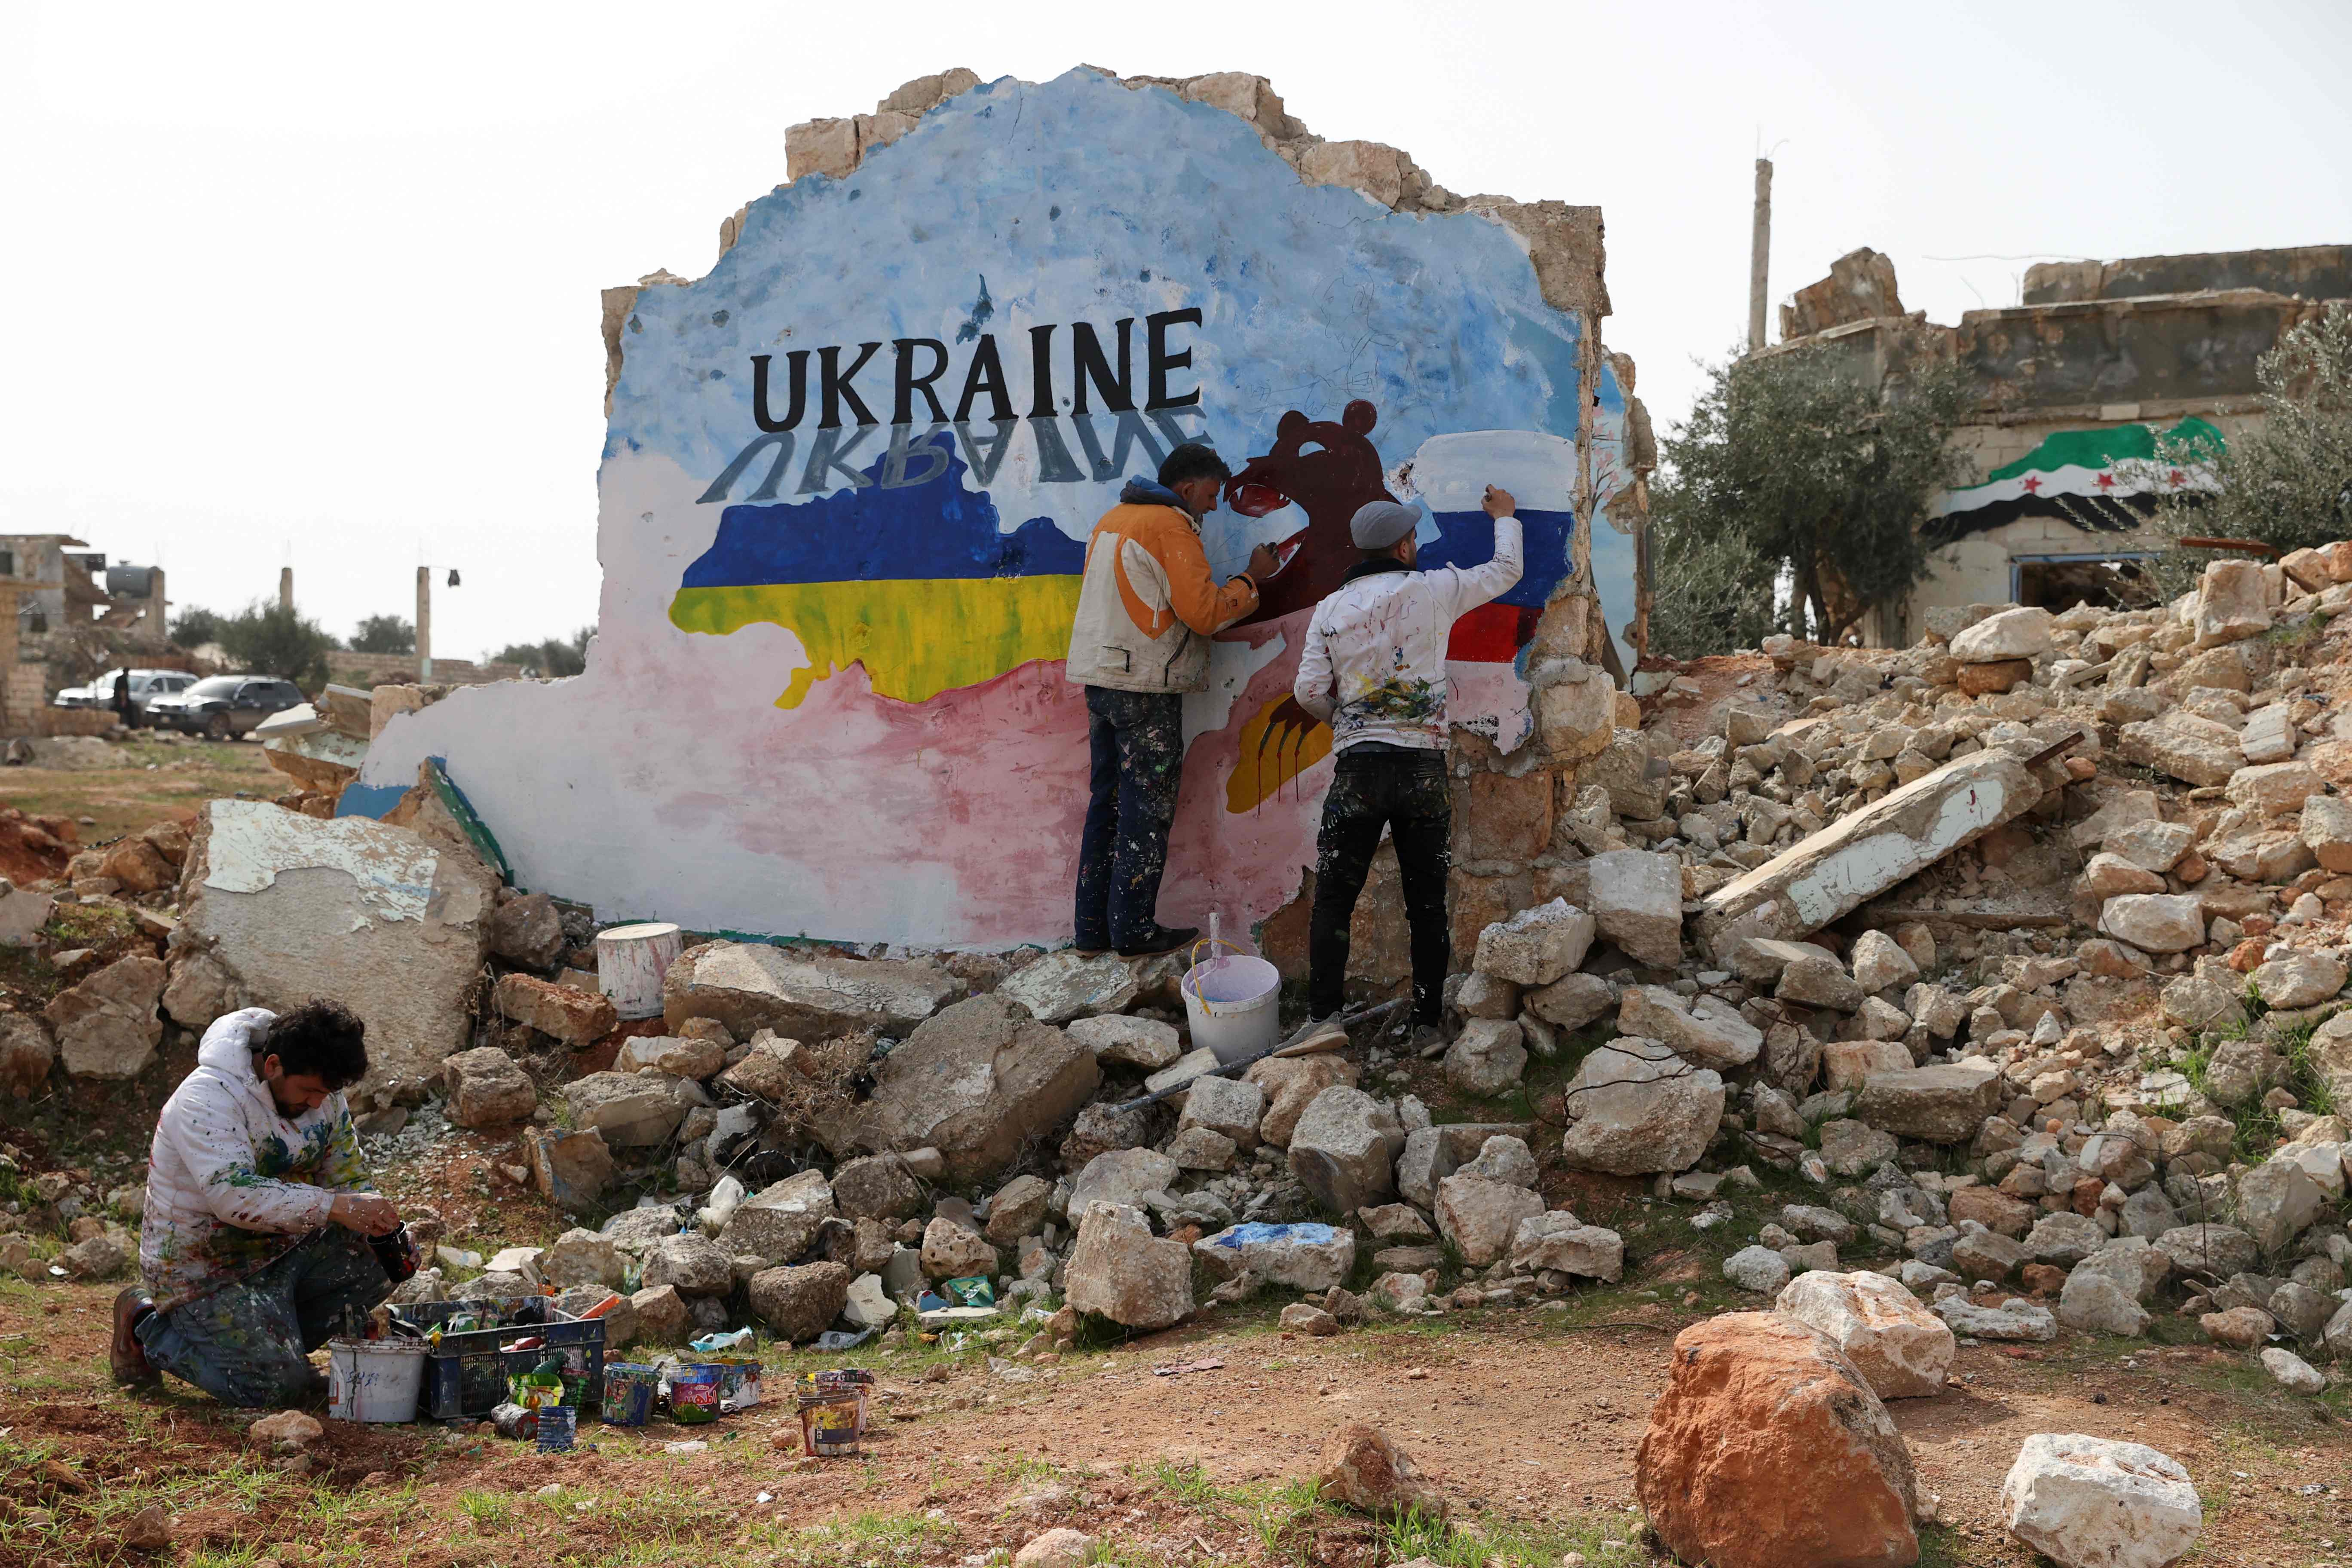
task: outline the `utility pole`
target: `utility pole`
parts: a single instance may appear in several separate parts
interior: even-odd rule
[[[1748,353],[1757,353],[1766,346],[1769,258],[1770,226],[1770,190],[1774,164],[1768,159],[1760,157],[1756,160],[1748,323]]]
[[[430,566],[419,565],[416,574],[416,598],[415,626],[415,639],[418,666],[419,682],[429,682],[432,677],[431,640]]]
[[[278,602],[281,611],[291,612],[294,606],[293,570],[290,565],[281,566],[278,591]]]

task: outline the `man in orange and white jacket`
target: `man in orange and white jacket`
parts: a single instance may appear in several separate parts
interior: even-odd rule
[[[1197,937],[1197,929],[1169,929],[1158,923],[1156,907],[1181,774],[1181,694],[1207,689],[1210,637],[1257,608],[1259,583],[1276,571],[1276,558],[1263,543],[1254,551],[1246,572],[1219,585],[1210,570],[1200,537],[1199,519],[1214,509],[1231,470],[1212,448],[1187,442],[1171,450],[1153,480],[1131,479],[1090,536],[1066,668],[1068,679],[1086,688],[1090,732],[1091,796],[1081,841],[1076,900],[1076,947],[1087,952],[1113,949],[1129,957],[1171,951]]]

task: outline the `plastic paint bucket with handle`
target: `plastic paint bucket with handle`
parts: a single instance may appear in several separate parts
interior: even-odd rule
[[[1190,967],[1180,984],[1193,1047],[1212,1050],[1220,1065],[1230,1065],[1276,1044],[1279,1034],[1279,973],[1270,962],[1235,950],[1230,954],[1215,952],[1216,943],[1209,958]]]
[[[426,1363],[426,1347],[418,1342],[339,1340],[330,1342],[330,1415],[334,1418],[366,1423],[403,1423],[415,1421]]]

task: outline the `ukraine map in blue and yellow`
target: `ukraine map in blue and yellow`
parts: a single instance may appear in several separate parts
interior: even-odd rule
[[[952,457],[943,471],[925,482],[891,489],[877,483],[790,504],[727,506],[712,546],[687,568],[668,616],[681,630],[724,636],[753,623],[771,622],[793,632],[811,662],[795,672],[775,705],[795,709],[814,683],[862,660],[876,694],[919,704],[944,691],[993,679],[1026,662],[1066,657],[1086,547],[1041,517],[1006,533],[990,495],[964,489],[965,463]],[[878,460],[866,477],[880,480],[885,466]]]

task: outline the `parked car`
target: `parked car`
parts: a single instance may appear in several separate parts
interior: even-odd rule
[[[200,679],[177,695],[155,698],[145,712],[149,723],[223,740],[247,732],[273,714],[308,700],[291,682],[280,679],[248,675],[222,675]]]
[[[52,705],[64,708],[112,709],[114,699],[114,685],[118,675],[129,674],[130,699],[134,709],[142,715],[150,702],[157,697],[180,695],[197,681],[197,676],[176,669],[108,669],[86,687],[62,689],[52,700]]]

